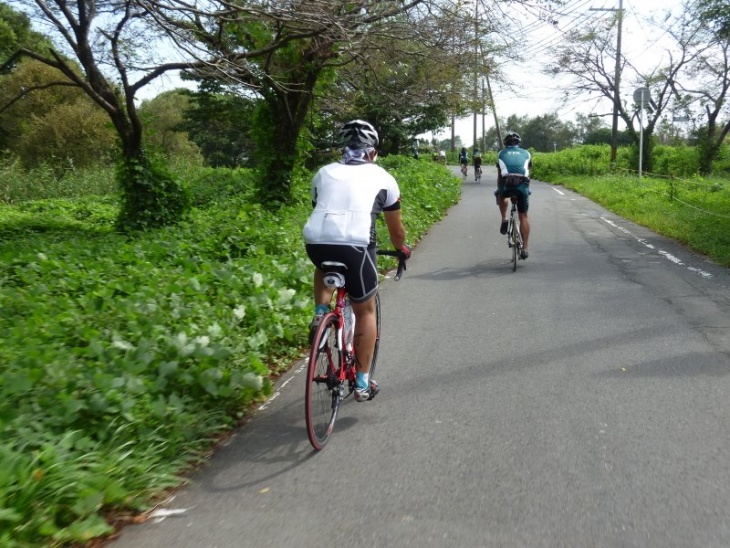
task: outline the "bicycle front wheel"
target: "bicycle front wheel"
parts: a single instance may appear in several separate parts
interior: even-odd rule
[[[323,319],[314,337],[310,352],[305,393],[305,412],[307,432],[311,445],[317,450],[321,450],[326,444],[331,436],[341,401],[341,383],[339,379],[339,372],[341,360],[341,351],[337,343],[337,316],[333,313],[328,313]]]

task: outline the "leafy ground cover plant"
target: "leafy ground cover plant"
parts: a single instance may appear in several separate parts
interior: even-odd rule
[[[130,236],[112,231],[118,205],[115,196],[25,201],[0,207],[0,437],[0,546],[70,546],[112,532],[109,515],[141,510],[162,490],[180,483],[183,470],[210,448],[216,438],[239,422],[252,402],[267,397],[274,377],[298,357],[306,343],[306,326],[311,314],[311,266],[304,251],[301,229],[311,209],[308,177],[296,181],[297,204],[271,212],[252,202],[252,179],[246,170],[187,170],[185,178],[197,205],[187,220],[179,225]],[[404,197],[404,218],[412,244],[459,198],[459,180],[438,164],[391,157],[381,163],[398,178]]]

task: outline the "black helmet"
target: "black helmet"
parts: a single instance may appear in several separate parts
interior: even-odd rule
[[[510,132],[505,136],[504,141],[504,145],[507,146],[512,146],[519,145],[521,141],[520,135],[515,132]]]
[[[370,123],[362,120],[354,120],[345,124],[339,131],[339,137],[344,145],[352,149],[356,149],[373,148],[377,146],[379,142],[378,133]]]

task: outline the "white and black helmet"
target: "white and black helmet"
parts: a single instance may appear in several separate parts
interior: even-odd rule
[[[504,137],[504,142],[505,146],[515,146],[520,144],[521,140],[520,135],[515,132],[510,132]]]
[[[378,133],[370,123],[362,120],[353,120],[343,125],[339,132],[339,138],[344,145],[352,149],[356,149],[373,148],[377,146],[379,142]]]

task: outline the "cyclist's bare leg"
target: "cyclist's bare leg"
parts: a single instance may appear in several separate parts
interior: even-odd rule
[[[526,252],[528,248],[528,243],[530,231],[530,226],[528,217],[528,213],[519,213],[520,227],[520,231],[522,236],[523,244],[523,248]]]
[[[326,287],[324,283],[324,278],[325,272],[318,268],[315,268],[314,277],[314,295],[315,305],[324,305],[329,306],[331,302],[334,291],[334,289]]]
[[[498,198],[498,204],[501,216],[502,221],[507,221],[507,213],[510,201],[509,197],[505,197],[501,199]]]
[[[367,301],[360,303],[352,303],[353,311],[355,315],[355,325],[354,344],[357,363],[356,368],[357,372],[362,373],[369,373],[371,365],[377,334],[377,326],[375,300],[374,296]]]

